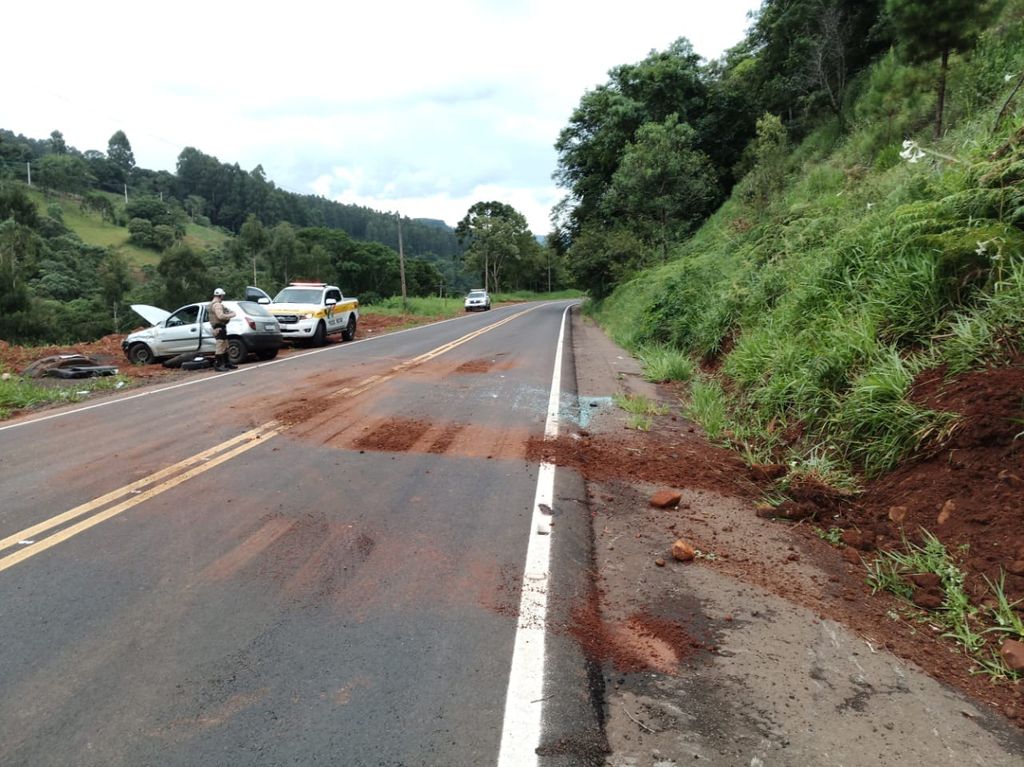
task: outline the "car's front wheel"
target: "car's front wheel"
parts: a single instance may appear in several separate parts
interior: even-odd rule
[[[248,354],[248,350],[245,344],[241,339],[235,338],[228,339],[228,359],[230,363],[236,365],[244,361]]]
[[[316,347],[323,346],[326,342],[326,327],[322,321],[318,323],[311,340],[312,345]]]
[[[356,334],[357,324],[355,317],[350,314],[346,327],[342,332],[342,340],[346,342],[353,340]]]
[[[127,351],[127,357],[130,362],[135,365],[145,365],[150,364],[155,361],[155,356],[152,350],[144,343],[135,343],[130,346]]]

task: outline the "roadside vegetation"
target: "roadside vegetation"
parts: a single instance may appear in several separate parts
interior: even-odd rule
[[[884,552],[867,563],[868,581],[874,591],[886,591],[907,602],[902,618],[913,624],[930,628],[955,641],[974,662],[978,671],[1000,679],[1020,679],[1024,674],[1011,670],[997,650],[1005,639],[1024,640],[1024,620],[1016,609],[1020,602],[1011,603],[1006,596],[1004,585],[1005,576],[1001,574],[997,581],[986,580],[991,596],[984,607],[977,606],[965,591],[965,575],[956,558],[936,536],[925,532],[922,545],[904,540],[902,550]],[[930,576],[934,581],[937,595],[934,606],[938,609],[925,613],[912,602],[918,584],[927,584]]]
[[[1014,0],[978,39],[970,55],[951,58],[944,133],[932,138],[935,103],[928,97],[932,63],[907,63],[894,52],[884,53],[848,85],[846,119],[823,118],[796,143],[776,118],[759,119],[751,146],[752,166],[722,206],[691,236],[672,245],[667,262],[636,272],[596,305],[594,314],[619,342],[636,352],[654,380],[690,380],[684,408],[710,435],[746,450],[752,459],[784,461],[799,469],[825,465],[833,476],[878,476],[917,451],[942,441],[956,426],[956,417],[917,405],[910,394],[917,374],[943,365],[951,374],[1015,358],[1024,340],[1024,164],[1021,145],[1024,100],[1012,98],[1024,68],[1024,3]],[[664,372],[664,350],[688,359],[676,375]]]
[[[8,418],[14,411],[36,407],[47,404],[62,404],[82,401],[94,392],[107,391],[124,387],[129,381],[121,375],[76,380],[73,386],[56,386],[53,381],[39,382],[16,375],[0,366],[0,421]]]

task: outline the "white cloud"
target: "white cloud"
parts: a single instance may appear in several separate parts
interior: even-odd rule
[[[627,4],[605,0],[445,0],[433,4],[407,0],[328,4],[298,0],[283,5],[256,1],[242,6],[187,0],[164,6],[156,17],[140,11],[138,2],[54,0],[46,5],[45,24],[36,6],[21,2],[5,10],[5,44],[0,50],[0,71],[26,73],[5,79],[5,96],[0,102],[0,127],[41,139],[57,128],[77,149],[104,149],[114,131],[125,130],[142,167],[173,170],[178,153],[187,145],[249,170],[260,163],[277,186],[297,192],[337,195],[340,200],[455,223],[475,201],[499,198],[525,213],[536,232],[547,232],[549,209],[560,197],[551,180],[557,158],[552,145],[585,91],[604,82],[611,67],[637,61],[684,35],[705,58],[714,58],[742,38],[757,0],[718,0],[712,9],[698,0],[634,0]]]

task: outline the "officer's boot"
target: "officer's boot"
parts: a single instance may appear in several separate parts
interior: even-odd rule
[[[226,355],[220,354],[216,354],[214,358],[215,362],[214,369],[217,372],[226,372],[230,369],[226,366],[225,361]]]

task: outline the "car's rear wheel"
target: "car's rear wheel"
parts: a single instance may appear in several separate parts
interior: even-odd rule
[[[357,328],[357,323],[354,316],[350,315],[346,327],[342,332],[342,340],[346,342],[353,340],[355,336]]]
[[[228,359],[231,364],[238,364],[244,361],[248,354],[248,350],[245,344],[241,339],[235,338],[228,339]]]
[[[274,359],[278,354],[278,349],[267,349],[265,350],[261,350],[256,352],[257,358],[262,361],[268,361]]]
[[[128,360],[133,364],[138,365],[145,365],[150,364],[155,361],[155,356],[150,347],[143,343],[135,343],[128,348],[127,353]]]
[[[322,321],[318,323],[311,340],[312,345],[318,347],[323,346],[326,341],[326,329],[324,324]]]

